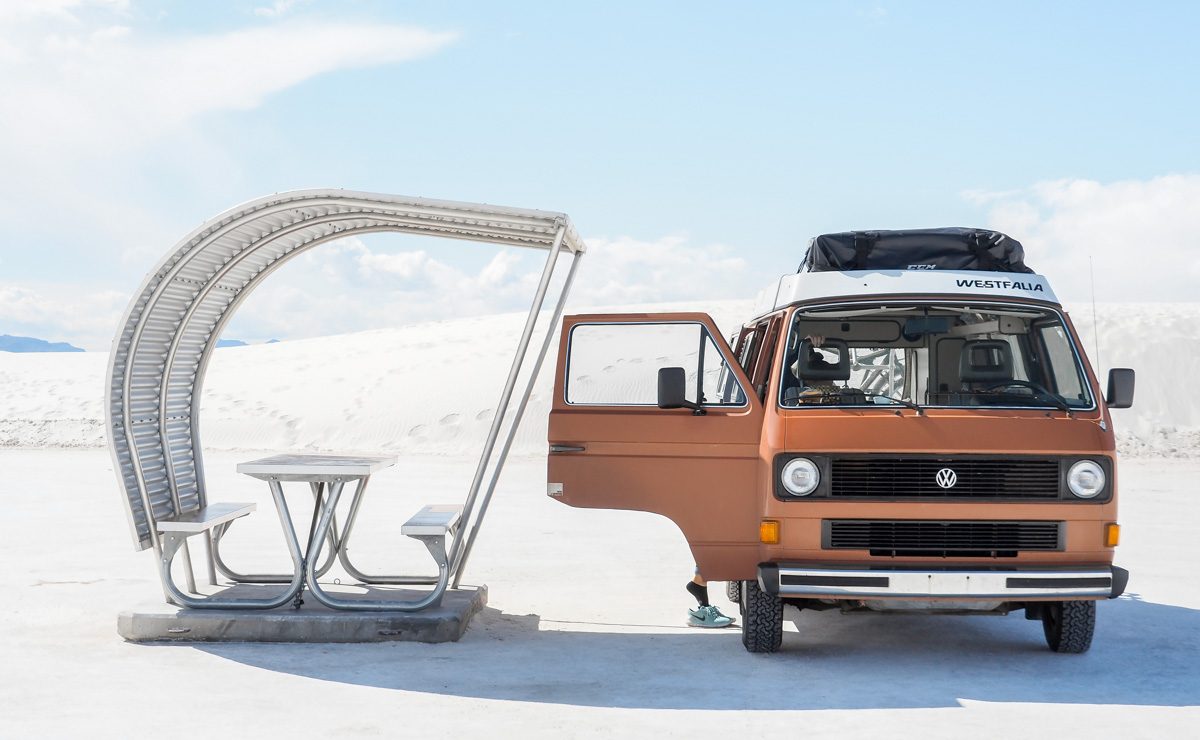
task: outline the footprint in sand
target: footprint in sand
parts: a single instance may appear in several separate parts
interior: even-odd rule
[[[300,436],[298,430],[298,419],[288,416],[281,416],[280,419],[284,421],[286,430],[285,443],[286,447],[294,447],[297,443]]]
[[[439,420],[439,424],[444,425],[457,425],[461,418],[459,414],[453,413],[446,416]]]
[[[602,372],[609,373],[613,372],[616,368],[612,365],[609,365],[602,368]]]
[[[485,409],[479,412],[474,416],[475,420],[480,421],[490,420],[493,414],[493,410],[489,408],[490,409]]]
[[[425,425],[416,425],[408,430],[407,435],[413,437],[422,437],[426,435],[427,429]]]

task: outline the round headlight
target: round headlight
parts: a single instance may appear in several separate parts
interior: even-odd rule
[[[810,494],[818,487],[820,480],[820,471],[816,464],[808,458],[796,458],[788,462],[783,468],[781,476],[782,485],[788,493],[797,496],[805,496]]]
[[[1105,474],[1101,466],[1090,460],[1083,460],[1072,465],[1067,476],[1068,487],[1075,496],[1083,498],[1092,498],[1102,492],[1105,486]]]

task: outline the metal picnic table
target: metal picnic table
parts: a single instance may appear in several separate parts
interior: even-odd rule
[[[298,578],[288,578],[293,583],[292,598],[295,606],[299,607],[305,585],[322,604],[329,599],[339,601],[321,591],[318,579],[331,565],[333,557],[342,553],[342,542],[353,529],[353,518],[348,521],[340,539],[335,525],[336,507],[345,483],[352,480],[357,483],[352,501],[352,510],[356,513],[370,475],[397,462],[395,457],[355,456],[298,454],[281,454],[242,463],[237,466],[238,472],[267,482],[291,548],[293,544],[300,555]],[[314,496],[314,511],[306,542],[302,543],[298,538],[282,488],[282,482],[307,482]],[[321,544],[327,540],[331,548],[329,560],[319,570],[316,566]],[[236,579],[245,582],[272,582],[283,579],[272,576],[240,576]]]

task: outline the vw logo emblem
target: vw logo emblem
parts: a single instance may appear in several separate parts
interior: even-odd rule
[[[955,471],[949,468],[941,468],[936,474],[935,479],[937,484],[944,489],[949,489],[955,487],[957,480],[957,476]]]

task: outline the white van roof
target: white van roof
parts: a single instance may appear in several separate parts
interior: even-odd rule
[[[1058,304],[1058,300],[1045,277],[1031,273],[934,270],[881,270],[809,272],[786,275],[760,293],[756,305],[755,315],[760,316],[796,303],[826,297],[863,297],[897,295],[946,295],[979,298],[1023,298]]]

